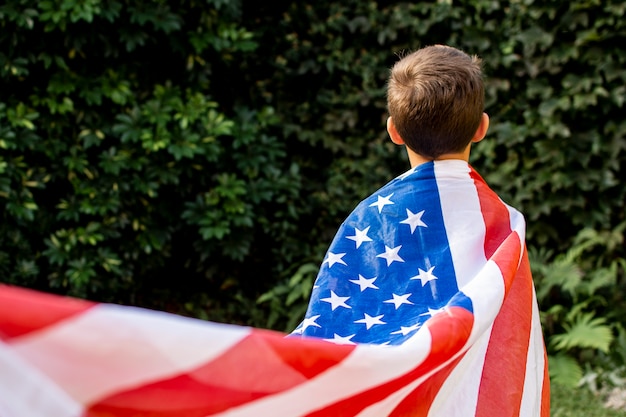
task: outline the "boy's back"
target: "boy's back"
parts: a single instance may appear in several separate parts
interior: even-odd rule
[[[466,162],[459,160],[447,160],[422,164],[392,181],[361,202],[341,226],[328,251],[315,284],[304,326],[296,329],[296,333],[354,343],[399,344],[409,339],[420,326],[436,312],[444,308],[466,283],[481,270],[487,256],[484,252],[485,235],[496,236],[489,238],[502,241],[510,231],[510,214],[522,221],[521,216],[514,209],[504,206]],[[502,215],[486,220],[481,210],[481,199],[496,207]]]

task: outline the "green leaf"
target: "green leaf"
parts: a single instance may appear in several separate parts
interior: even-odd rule
[[[564,324],[566,331],[565,333],[555,335],[550,338],[550,343],[556,350],[567,350],[575,348],[589,348],[598,349],[606,353],[609,351],[609,347],[614,338],[611,328],[606,323],[606,319],[602,317],[595,317],[594,313],[581,313],[576,316],[571,324],[570,323]]]
[[[553,356],[548,356],[549,373],[551,382],[560,385],[573,388],[576,387],[583,376],[583,370],[578,364],[575,359],[565,354],[560,354]]]

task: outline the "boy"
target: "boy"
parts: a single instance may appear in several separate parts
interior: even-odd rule
[[[314,286],[306,317],[292,335],[313,336],[340,344],[376,344],[401,345],[408,342],[424,326],[436,330],[438,320],[453,311],[472,312],[466,326],[473,326],[469,338],[459,350],[460,358],[453,354],[439,373],[455,375],[444,382],[446,405],[439,404],[438,415],[549,415],[549,388],[545,350],[538,317],[538,310],[524,244],[525,223],[520,213],[502,202],[468,163],[471,145],[484,139],[489,126],[489,118],[484,111],[484,90],[480,59],[448,46],[437,45],[423,48],[402,58],[392,68],[388,84],[388,133],[393,143],[406,146],[411,169],[386,185],[358,205],[341,226],[326,255]],[[449,349],[459,336],[444,329],[440,349]],[[405,401],[408,412],[424,399],[417,394]]]

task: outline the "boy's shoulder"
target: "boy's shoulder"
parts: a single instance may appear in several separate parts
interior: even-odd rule
[[[487,189],[491,190],[483,179],[465,160],[440,160],[428,162],[417,166],[396,177],[364,199],[356,209],[365,210],[369,207],[376,207],[379,213],[391,213],[400,207],[418,202],[426,202],[430,200],[436,201],[442,197],[441,190],[452,188],[463,191],[463,187],[471,187],[479,183]]]

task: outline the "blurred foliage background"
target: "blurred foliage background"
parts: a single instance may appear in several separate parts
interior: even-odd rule
[[[582,383],[594,390],[623,383],[626,372],[625,232],[626,124],[624,104],[626,97],[626,1],[445,0],[420,2],[341,0],[255,2],[248,0],[169,1],[165,0],[5,0],[0,8],[0,281],[93,300],[148,307],[207,319],[289,331],[302,319],[312,282],[328,244],[345,215],[364,197],[408,168],[404,153],[387,139],[385,93],[387,73],[399,54],[435,43],[449,44],[484,58],[491,129],[486,140],[474,147],[471,162],[505,201],[526,213],[528,241],[554,381],[571,386]]]

